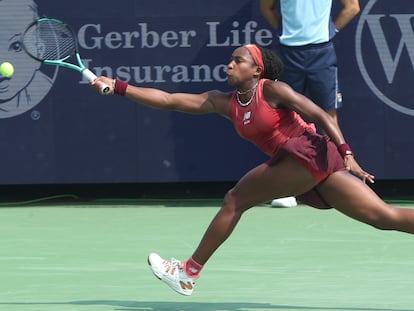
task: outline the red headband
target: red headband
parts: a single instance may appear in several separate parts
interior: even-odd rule
[[[261,77],[263,77],[265,72],[265,66],[264,68],[263,58],[260,49],[254,44],[250,44],[242,46],[248,50],[257,66],[258,66],[262,68]]]

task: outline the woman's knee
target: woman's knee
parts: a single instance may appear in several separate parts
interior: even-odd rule
[[[377,229],[382,230],[394,230],[396,221],[395,208],[391,207],[386,207],[386,208],[379,210],[372,211],[372,212],[367,215],[365,215],[365,222],[370,225]]]
[[[232,188],[225,194],[223,204],[223,208],[231,210],[235,213],[239,213],[241,214],[245,211],[249,209],[251,207],[246,204],[245,205],[240,197],[240,196],[234,188]]]

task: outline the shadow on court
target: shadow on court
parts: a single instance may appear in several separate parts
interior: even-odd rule
[[[143,310],[152,311],[252,311],[269,310],[292,311],[304,311],[308,310],[313,311],[413,311],[413,309],[405,309],[358,307],[335,306],[335,307],[301,306],[289,305],[275,305],[268,303],[240,302],[173,302],[141,301],[104,300],[86,300],[84,301],[56,302],[13,302],[9,303],[5,302],[0,302],[0,306],[25,306],[29,311],[31,306],[36,305],[52,306],[53,305],[60,306],[59,310],[65,310],[64,305],[93,306],[113,306],[115,311],[139,311]],[[25,308],[21,310],[27,310]]]

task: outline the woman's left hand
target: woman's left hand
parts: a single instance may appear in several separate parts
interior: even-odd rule
[[[362,179],[363,183],[369,181],[370,183],[374,183],[374,175],[372,175],[362,169],[356,161],[352,155],[346,155],[344,161],[344,162],[346,169]]]

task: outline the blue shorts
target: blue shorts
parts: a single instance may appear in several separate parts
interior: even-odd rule
[[[284,70],[281,77],[282,81],[287,83],[296,91],[305,95],[326,111],[336,109],[342,107],[342,96],[340,92],[338,82],[336,53],[332,42],[326,42],[326,43],[301,46],[296,47],[280,45],[280,55],[284,63]]]

